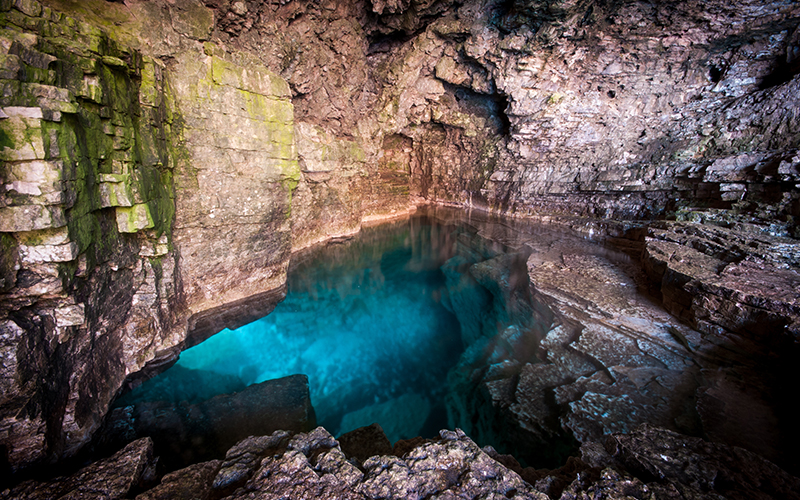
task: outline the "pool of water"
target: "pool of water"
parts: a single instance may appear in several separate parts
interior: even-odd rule
[[[442,265],[454,255],[459,232],[455,227],[438,224],[427,218],[414,219],[365,229],[356,237],[298,256],[289,274],[287,296],[270,315],[235,330],[225,330],[182,353],[176,365],[126,396],[120,405],[148,399],[204,400],[220,392],[231,392],[251,384],[295,374],[307,374],[318,423],[337,435],[378,421],[392,442],[421,435],[431,437],[448,426],[446,407],[447,375],[464,351],[459,323],[449,308]]]
[[[165,443],[172,432],[170,418],[185,435],[174,442],[173,456],[207,445],[203,460],[217,457],[245,435],[216,443],[193,416],[214,395],[235,393],[248,400],[247,386],[296,374],[306,374],[317,422],[336,436],[377,421],[392,442],[417,436],[435,437],[442,428],[461,428],[481,446],[489,445],[537,468],[555,468],[578,451],[578,442],[601,442],[607,433],[628,432],[645,423],[744,447],[792,467],[794,424],[782,406],[777,380],[788,380],[772,357],[753,343],[741,350],[721,336],[702,335],[672,316],[647,291],[651,284],[636,256],[613,245],[548,226],[440,208],[400,221],[362,229],[357,236],[293,255],[286,298],[269,315],[237,329],[223,331],[182,353],[176,365],[119,399],[109,428],[130,440],[130,428],[141,436],[161,432]],[[235,409],[239,403],[221,403],[221,410],[253,421],[249,412]],[[248,319],[269,308],[255,305],[245,311]],[[265,408],[256,404],[253,419]]]

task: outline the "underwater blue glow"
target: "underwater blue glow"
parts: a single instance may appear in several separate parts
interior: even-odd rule
[[[298,373],[307,375],[318,423],[337,435],[378,421],[391,441],[423,435],[432,436],[448,425],[444,402],[447,374],[463,351],[458,320],[442,304],[446,283],[440,267],[453,253],[452,229],[429,225],[413,220],[363,230],[356,238],[322,248],[290,271],[287,296],[270,315],[235,330],[225,330],[183,353],[175,366],[158,377],[160,384],[172,384],[164,378],[189,374],[203,374],[226,390]]]

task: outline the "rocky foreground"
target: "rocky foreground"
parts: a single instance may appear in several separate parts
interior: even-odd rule
[[[229,449],[223,460],[206,461],[165,475],[158,481],[155,476],[157,458],[153,457],[153,443],[148,437],[134,441],[113,456],[90,465],[72,475],[41,482],[30,480],[0,494],[1,499],[102,499],[135,498],[139,500],[178,499],[273,499],[285,498],[352,499],[444,499],[467,498],[563,499],[740,498],[745,499],[800,498],[800,480],[755,454],[736,447],[715,444],[647,425],[630,434],[615,434],[600,442],[585,443],[581,448],[581,458],[571,457],[565,466],[556,470],[523,469],[512,456],[498,454],[490,447],[481,448],[461,431],[442,430],[440,439],[399,441],[392,452],[379,426],[375,425],[346,434],[338,441],[321,426],[309,433],[292,434],[280,430],[269,436],[248,437]],[[377,451],[383,446],[385,453],[358,460],[369,450]]]

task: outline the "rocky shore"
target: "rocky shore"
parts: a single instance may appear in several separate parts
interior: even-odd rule
[[[612,434],[601,442],[584,442],[580,458],[573,458],[557,470],[522,469],[512,456],[498,454],[490,447],[481,449],[460,431],[441,431],[441,439],[400,442],[383,454],[368,456],[389,443],[378,426],[355,430],[338,441],[321,427],[307,433],[292,434],[284,431],[244,439],[228,450],[224,458],[191,465],[157,479],[151,441],[147,438],[137,440],[107,459],[101,460],[69,476],[43,481],[28,481],[0,493],[0,498],[25,500],[83,498],[155,500],[178,499],[212,500],[302,498],[335,499],[511,498],[518,499],[664,499],[681,498],[704,499],[800,499],[800,480],[753,453],[734,447],[715,444],[646,425],[629,434]]]

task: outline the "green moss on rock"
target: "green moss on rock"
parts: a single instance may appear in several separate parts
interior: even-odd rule
[[[118,207],[116,210],[116,218],[118,231],[121,233],[134,233],[144,229],[149,229],[155,226],[149,203],[137,204],[131,207]]]
[[[7,291],[15,285],[16,279],[17,242],[10,234],[4,233],[0,233],[0,291]]]
[[[14,142],[10,135],[6,133],[3,129],[0,129],[0,150],[8,148],[9,149],[14,149]]]

